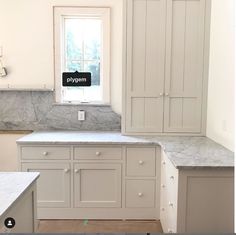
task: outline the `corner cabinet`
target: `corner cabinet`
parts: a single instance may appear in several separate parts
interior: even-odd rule
[[[207,76],[208,66],[210,1],[202,0],[132,0],[126,1],[125,40],[125,68],[124,80],[123,121],[122,125],[123,133],[133,134],[178,133],[190,133],[201,134],[205,133]]]
[[[233,168],[218,169],[210,168],[201,169],[191,168],[176,169],[163,151],[162,154],[161,171],[160,214],[160,219],[164,233],[232,233],[234,229],[234,172]]]

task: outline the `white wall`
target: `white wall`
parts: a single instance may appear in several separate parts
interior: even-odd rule
[[[122,14],[123,0],[35,0],[0,0],[0,44],[3,48],[4,62],[9,71],[9,76],[0,80],[0,87],[6,87],[8,83],[21,88],[23,83],[28,87],[43,87],[45,83],[49,89],[54,86],[53,44],[53,6],[102,6],[111,7],[111,95],[111,103],[113,108],[117,113],[121,113],[122,83]]]
[[[18,166],[17,149],[16,140],[27,134],[0,134],[0,151],[1,149],[0,158],[0,172],[3,171],[16,171],[18,170]]]
[[[212,139],[233,151],[234,151],[234,82],[235,76],[234,65],[235,61],[234,50],[235,43],[234,30],[235,32],[234,23],[234,0],[212,0],[211,30],[210,49],[209,85],[208,90],[208,99],[207,122],[207,136]]]

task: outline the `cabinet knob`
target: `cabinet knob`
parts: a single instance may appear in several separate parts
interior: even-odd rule
[[[162,186],[160,187],[165,188],[165,185],[163,184],[160,185]]]
[[[162,164],[165,165],[167,163],[164,161],[162,161]]]
[[[79,169],[74,169],[74,172],[77,173],[79,172]]]
[[[42,153],[45,157],[46,156],[48,155],[48,151],[47,153],[46,151]]]
[[[173,233],[173,230],[168,228],[168,233]]]
[[[94,154],[96,154],[96,156],[100,156],[101,154],[102,153],[98,151]]]
[[[139,163],[139,165],[143,165],[144,163],[144,161],[140,160]]]
[[[161,98],[164,94],[165,93],[160,93]]]
[[[138,196],[141,197],[143,196],[143,193],[138,193]]]
[[[165,96],[169,96],[169,93],[165,93]]]
[[[165,211],[165,208],[163,207],[160,209],[163,211]]]
[[[167,203],[169,204],[169,206],[173,207],[173,203],[171,202]]]
[[[170,180],[171,178],[173,181],[174,177],[175,176],[170,176]]]
[[[64,169],[64,172],[67,173],[69,172],[69,169]]]

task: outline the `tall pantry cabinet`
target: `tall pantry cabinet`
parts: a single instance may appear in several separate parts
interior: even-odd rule
[[[123,120],[122,130],[124,134],[167,133],[192,133],[198,135],[204,134],[205,127],[207,77],[208,68],[210,1],[211,0],[128,0],[124,2],[126,3],[125,37],[125,64],[124,85]]]

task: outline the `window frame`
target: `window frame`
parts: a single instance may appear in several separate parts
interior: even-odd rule
[[[73,103],[77,104],[84,103],[83,101],[63,101],[62,86],[62,74],[64,66],[65,53],[64,28],[64,19],[70,17],[96,17],[102,20],[102,44],[101,49],[102,53],[100,66],[101,76],[101,89],[102,101],[97,101],[85,102],[91,104],[110,104],[110,7],[82,7],[78,6],[72,7],[66,7],[56,6],[53,8],[54,18],[54,71],[55,91],[55,95],[56,103],[63,103],[61,104]]]

